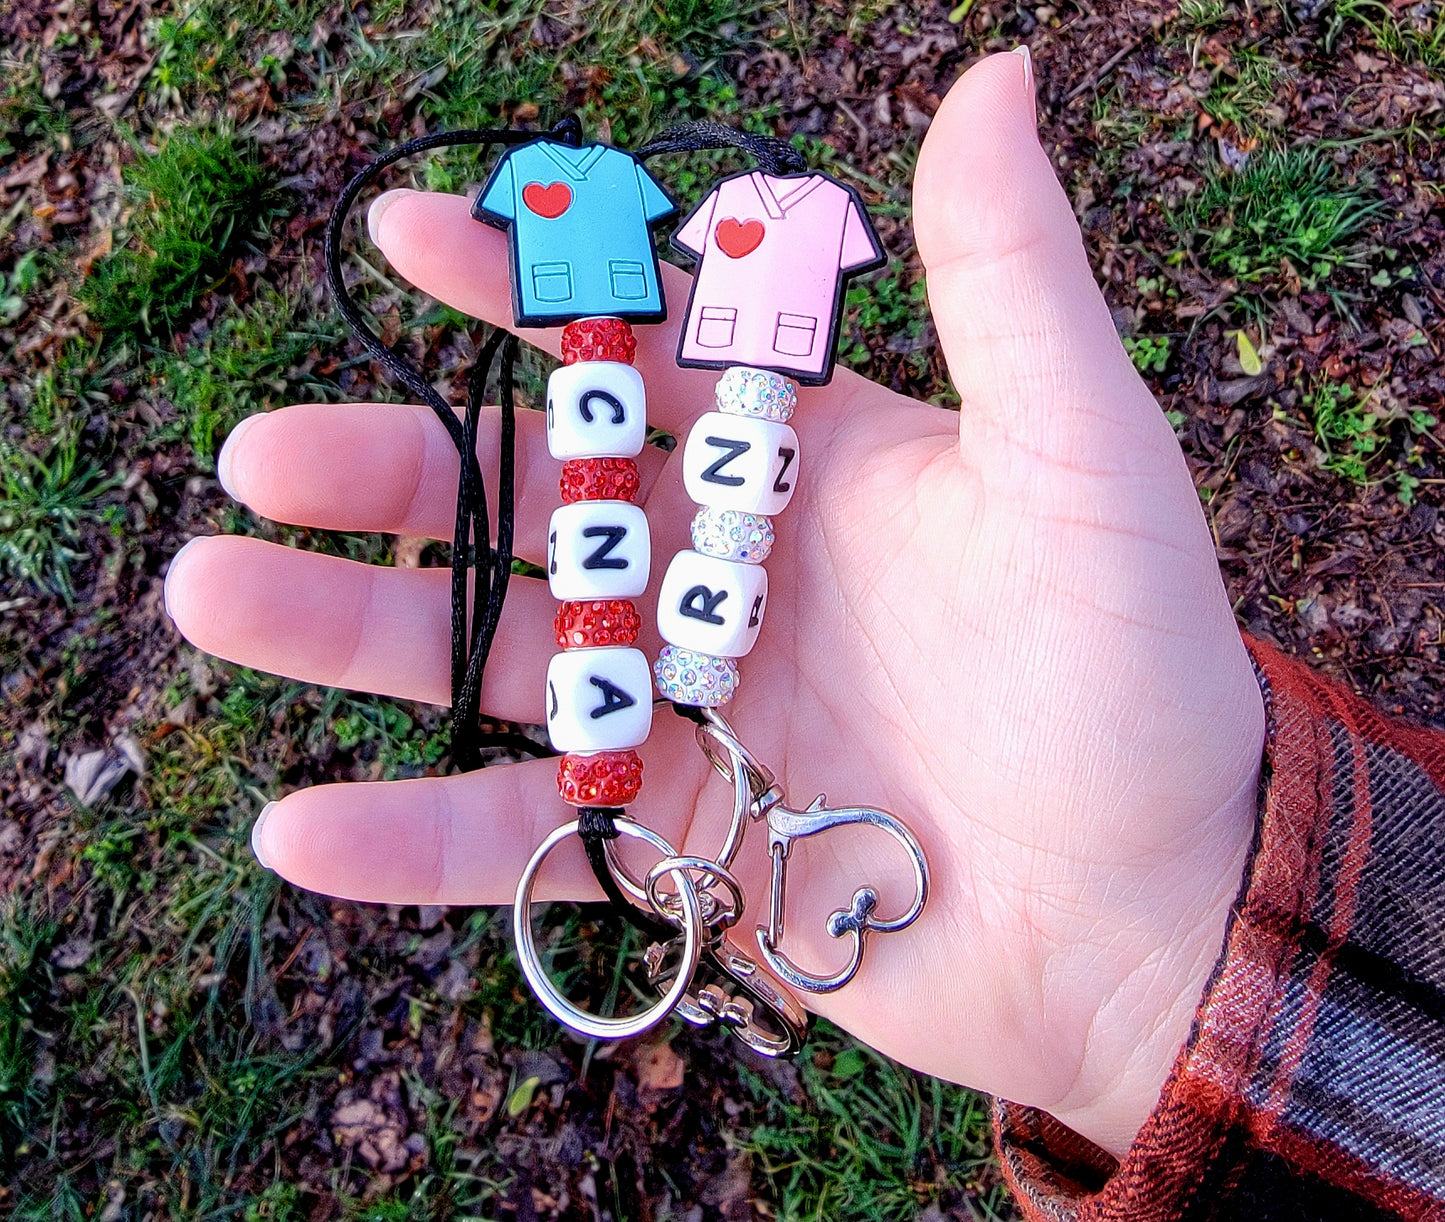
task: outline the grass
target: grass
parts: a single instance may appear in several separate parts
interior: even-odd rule
[[[6,441],[0,441],[0,573],[54,593],[70,604],[75,597],[73,567],[85,558],[81,549],[86,524],[102,520],[104,496],[120,482],[81,450],[78,430],[70,427],[41,454]]]
[[[746,1145],[769,1188],[781,1222],[823,1218],[844,1222],[906,1222],[974,1186],[989,1157],[985,1102],[972,1092],[911,1073],[821,1022],[798,1065],[798,1092],[784,1095],[749,1071],[743,1075],[762,1114]],[[1002,1201],[984,1194],[974,1200],[991,1217]]]
[[[175,427],[158,433],[158,440],[182,435],[205,467],[212,470],[219,442],[244,416],[304,397],[321,400],[334,396],[333,386],[301,368],[309,354],[340,341],[341,327],[331,318],[301,321],[295,303],[266,288],[248,302],[227,301],[214,325],[200,339],[157,355],[148,366],[146,377],[170,399],[179,415]]]
[[[1217,72],[1201,105],[1215,120],[1229,124],[1246,139],[1260,139],[1285,118],[1278,104],[1278,93],[1288,73],[1278,60],[1256,48],[1241,49],[1228,67]]]
[[[1426,436],[1437,425],[1437,418],[1427,411],[1386,411],[1369,395],[1324,377],[1311,386],[1303,400],[1317,440],[1327,456],[1323,468],[1362,486],[1382,478],[1396,481],[1399,497],[1407,506],[1412,502],[1419,480],[1406,469],[1419,450],[1408,451],[1403,464],[1386,462],[1386,451],[1392,441],[1392,424],[1404,424],[1398,431],[1409,443]],[[1382,466],[1387,468],[1383,475],[1378,472]]]
[[[1206,264],[1248,286],[1262,286],[1291,274],[1309,288],[1327,281],[1343,265],[1363,266],[1363,229],[1383,206],[1363,186],[1340,181],[1336,167],[1312,149],[1264,150],[1254,153],[1243,169],[1235,172],[1215,163],[1207,172],[1202,190],[1172,215],[1175,228],[1186,240],[1197,238],[1197,252]]]
[[[1445,10],[1439,2],[1417,5],[1402,13],[1379,0],[1335,0],[1330,12],[1325,41],[1326,52],[1332,53],[1342,33],[1351,28],[1367,30],[1380,50],[1398,62],[1417,64],[1435,72],[1445,69]]]
[[[129,240],[96,265],[81,292],[92,321],[114,338],[162,336],[177,327],[194,307],[201,294],[214,287],[249,239],[262,229],[276,210],[277,200],[253,151],[231,134],[219,130],[197,129],[176,131],[154,155],[138,150],[136,158],[124,171],[125,187],[133,209],[129,222]]]

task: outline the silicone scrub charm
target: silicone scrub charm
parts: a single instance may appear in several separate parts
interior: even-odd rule
[[[799,401],[793,380],[819,386],[831,378],[846,279],[883,263],[882,248],[857,192],[820,172],[775,175],[756,170],[722,180],[681,224],[672,243],[696,260],[695,278],[681,331],[678,365],[725,369],[715,388],[715,409],[696,420],[683,446],[683,485],[700,507],[692,525],[693,549],[674,555],[659,590],[658,625],[665,644],[653,669],[658,691],[677,703],[714,709],[732,699],[740,684],[736,660],[750,652],[758,639],[767,604],[768,580],[762,565],[775,544],[773,517],[787,507],[797,485],[800,443],[790,422]]]

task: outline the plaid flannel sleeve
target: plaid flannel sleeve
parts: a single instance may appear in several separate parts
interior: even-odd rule
[[[1235,1220],[1445,1219],[1445,736],[1390,721],[1362,700],[1266,645],[1250,641],[1270,715],[1262,807],[1249,862],[1222,952],[1156,1109],[1120,1163],[1036,1109],[999,1102],[994,1119],[1004,1173],[1027,1219],[1077,1222]]]

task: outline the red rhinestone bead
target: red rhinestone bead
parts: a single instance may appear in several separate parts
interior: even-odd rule
[[[634,750],[616,750],[587,754],[568,753],[561,758],[558,777],[559,790],[564,801],[576,806],[623,807],[636,800],[642,784],[643,762]]]
[[[564,463],[560,480],[561,499],[568,504],[583,500],[613,500],[634,501],[640,489],[640,477],[634,459],[613,457],[601,458],[591,457],[568,460]]]
[[[630,325],[622,319],[606,317],[584,318],[568,324],[562,329],[561,350],[564,364],[568,365],[585,361],[611,361],[630,365],[635,362],[636,340]]]
[[[554,621],[554,630],[558,644],[562,649],[633,645],[637,640],[641,625],[641,618],[631,601],[622,599],[571,601],[561,603]]]

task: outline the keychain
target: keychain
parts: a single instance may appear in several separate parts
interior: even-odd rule
[[[569,1029],[596,1039],[641,1035],[673,1014],[696,1026],[720,1023],[756,1052],[774,1057],[798,1051],[809,1020],[795,993],[827,993],[848,985],[861,966],[870,935],[897,932],[918,919],[928,895],[928,865],[917,839],[894,815],[866,806],[829,807],[821,794],[804,808],[792,807],[772,772],[743,744],[720,710],[740,689],[740,666],[761,632],[769,593],[765,562],[777,538],[772,518],[789,505],[802,459],[790,420],[798,406],[798,384],[821,387],[831,378],[847,280],[884,262],[883,251],[856,190],[808,167],[788,143],[703,122],[681,124],[635,153],[583,140],[579,122],[568,117],[546,134],[468,130],[419,138],[372,162],[346,186],[327,230],[326,268],[343,317],[370,353],[439,416],[459,452],[458,512],[452,559],[452,726],[454,763],[462,771],[483,764],[477,699],[512,565],[515,337],[498,329],[480,345],[461,420],[402,350],[382,344],[345,288],[339,255],[341,226],[360,192],[405,155],[444,145],[506,146],[473,206],[473,217],[507,233],[514,323],[519,328],[562,326],[562,364],[547,381],[546,430],[550,453],[563,462],[558,505],[549,524],[545,574],[559,605],[545,691],[547,735],[559,757],[558,795],[577,812],[542,839],[522,873],[512,908],[522,972],[543,1005]],[[730,147],[752,154],[758,168],[721,180],[683,222],[672,240],[696,265],[676,355],[680,366],[721,370],[713,409],[699,417],[682,447],[684,486],[699,507],[691,525],[692,549],[675,554],[660,584],[657,625],[665,643],[654,664],[636,647],[642,621],[634,601],[648,588],[651,545],[636,459],[647,439],[646,400],[633,329],[667,317],[652,228],[678,209],[644,163],[657,155]],[[576,834],[607,900],[649,939],[642,960],[658,1001],[621,1019],[586,1012],[560,993],[538,956],[529,916],[538,873],[549,853]],[[909,856],[915,895],[901,914],[880,917],[877,889],[862,884],[825,927],[848,948],[844,966],[828,974],[805,970],[784,952],[788,861],[797,843],[850,824],[880,830]],[[680,853],[665,838],[626,816],[644,778],[640,747],[652,727],[654,688],[695,724],[698,746],[733,789],[731,821],[713,856]],[[755,930],[756,960],[727,937],[746,909],[746,896],[733,868],[750,824],[765,824],[770,865],[767,919]],[[495,546],[475,450],[483,387],[497,363],[501,426]],[[628,870],[616,848],[623,838],[647,844],[658,858],[642,878]]]

